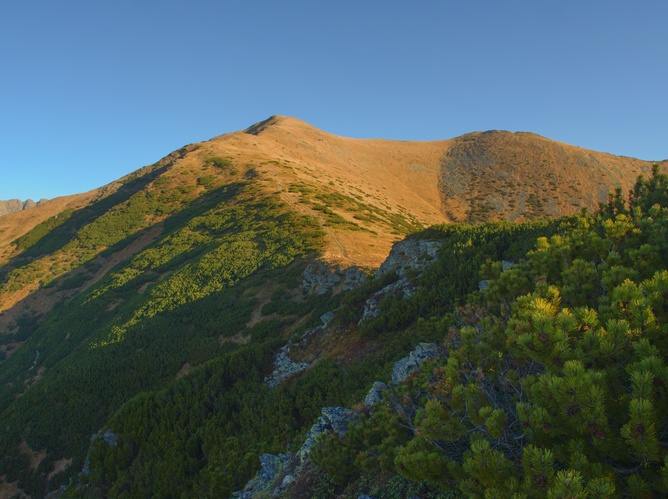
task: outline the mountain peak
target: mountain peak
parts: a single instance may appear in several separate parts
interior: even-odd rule
[[[9,199],[11,200],[0,201],[0,216],[15,212],[24,210],[32,208],[47,200],[41,199],[36,202],[32,199],[28,199],[24,201],[17,199]]]
[[[283,126],[295,125],[312,127],[305,122],[294,117],[277,115],[273,115],[268,118],[253,125],[244,130],[245,133],[254,135],[258,135],[271,127],[278,126],[285,127]]]

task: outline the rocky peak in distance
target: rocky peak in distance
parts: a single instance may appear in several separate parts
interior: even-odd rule
[[[18,199],[12,199],[8,200],[0,200],[0,216],[15,212],[25,210],[34,207],[47,200],[41,199],[36,202],[31,199],[27,199],[26,201],[22,201]]]

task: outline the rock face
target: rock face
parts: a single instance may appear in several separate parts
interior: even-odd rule
[[[418,274],[430,263],[435,259],[438,251],[442,244],[438,241],[416,240],[404,240],[394,245],[388,257],[376,272],[375,277],[381,277],[391,272],[396,272],[398,280],[388,285],[376,292],[366,300],[363,314],[359,322],[371,317],[376,317],[380,314],[379,305],[381,300],[389,294],[400,295],[405,299],[411,296],[419,288],[410,281],[410,272]]]
[[[21,211],[27,209],[32,208],[47,200],[41,199],[40,201],[36,202],[31,199],[24,201],[17,199],[12,199],[10,200],[0,201],[0,216],[1,216],[18,211]]]
[[[438,250],[443,244],[438,241],[434,241],[414,239],[406,239],[395,244],[392,249],[388,257],[375,273],[375,278],[384,275],[392,271],[396,271],[397,275],[400,279],[406,278],[408,270],[417,271],[421,270],[436,257]]]
[[[304,362],[294,363],[288,356],[290,349],[290,345],[285,345],[277,352],[274,362],[275,369],[269,377],[265,378],[265,381],[270,388],[274,388],[280,384],[285,379],[295,374],[308,368],[309,364]]]
[[[437,345],[433,343],[419,343],[413,351],[407,356],[394,363],[392,375],[392,383],[396,385],[402,382],[426,360],[435,356],[437,352]]]
[[[267,377],[264,380],[270,388],[274,388],[279,385],[282,381],[297,373],[307,369],[311,364],[304,362],[295,363],[288,356],[291,346],[291,341],[280,349],[275,356],[274,365],[274,371]],[[322,315],[320,318],[322,325],[303,333],[301,343],[306,344],[309,337],[327,329],[330,323],[334,317],[334,313],[330,311]]]
[[[320,410],[322,414],[308,431],[304,442],[296,454],[286,453],[277,455],[263,454],[260,458],[261,469],[257,473],[255,477],[248,482],[242,490],[234,493],[234,497],[242,499],[250,499],[257,496],[267,497],[272,496],[277,497],[288,485],[301,476],[312,466],[310,455],[319,435],[335,432],[343,436],[351,423],[357,420],[358,416],[354,411],[341,407],[325,407]],[[392,381],[394,385],[401,383],[427,359],[434,357],[437,352],[437,345],[433,343],[419,343],[409,355],[394,363],[392,375]],[[382,401],[389,389],[385,383],[376,380],[364,399],[364,404],[370,407]],[[326,325],[331,318],[329,313],[320,318]]]
[[[234,497],[249,499],[258,496],[264,497],[277,496],[291,483],[297,479],[313,466],[309,456],[319,435],[335,432],[343,436],[352,422],[357,420],[358,416],[354,411],[341,407],[325,407],[320,410],[322,414],[308,431],[301,447],[295,454],[289,452],[277,455],[263,454],[260,458],[261,468],[242,490],[234,493]],[[381,289],[368,301],[364,317],[372,316],[377,310],[378,302],[388,293],[400,293],[406,299],[418,288],[409,280],[412,273],[419,274],[435,257],[442,243],[423,240],[406,240],[395,244],[388,258],[376,272],[376,278],[395,271],[399,280]],[[342,270],[330,268],[319,262],[314,262],[305,269],[301,287],[310,293],[321,294],[355,288],[367,278],[356,268]],[[395,385],[406,379],[408,375],[420,366],[425,359],[435,356],[438,346],[430,343],[420,343],[409,355],[395,363],[391,379]],[[295,363],[288,356],[292,344],[288,343],[278,351],[274,363],[275,370],[264,380],[270,388],[274,388],[287,378],[309,367],[305,362]],[[376,381],[364,399],[364,405],[372,406],[382,401],[389,389],[385,383]],[[310,336],[326,331],[335,315],[329,311],[320,317],[322,325],[305,332],[301,337],[300,343],[306,344]]]
[[[373,405],[382,401],[384,396],[384,393],[388,390],[388,386],[384,383],[377,380],[367,394],[364,400],[364,404],[368,406],[373,406]]]
[[[318,261],[308,265],[304,272],[302,282],[302,288],[310,293],[319,295],[340,290],[345,291],[355,288],[361,283],[366,280],[366,276],[358,267],[351,267],[343,269],[337,266],[332,268]]]
[[[340,435],[344,434],[348,426],[357,416],[352,410],[341,407],[326,407],[321,409],[322,415],[306,434],[306,438],[304,443],[297,453],[297,457],[303,462],[307,458],[316,442],[316,438],[320,435],[332,431],[337,431]]]
[[[275,496],[295,478],[291,474],[285,474],[294,469],[293,455],[289,452],[278,455],[264,454],[259,457],[261,468],[257,473],[256,476],[247,483],[242,491],[234,492],[234,497],[238,497],[242,499],[251,499],[261,492],[269,492],[266,490],[272,488],[279,474],[285,475],[279,486],[274,489]]]
[[[261,495],[262,497],[277,496],[292,482],[312,466],[308,458],[310,452],[316,441],[317,436],[334,430],[343,436],[348,426],[358,416],[352,411],[342,407],[326,407],[321,410],[322,414],[307,433],[305,442],[296,454],[288,452],[276,455],[264,454],[259,457],[261,469],[257,472],[255,477],[248,482],[241,491],[235,492],[233,496],[242,499],[249,499]]]

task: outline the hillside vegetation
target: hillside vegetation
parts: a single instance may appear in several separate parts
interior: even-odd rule
[[[617,191],[597,214],[578,216],[567,230],[538,238],[534,249],[510,269],[503,270],[500,262],[488,262],[483,270],[490,283],[483,291],[473,293],[461,307],[422,322],[420,328],[439,332],[441,353],[385,397],[385,404],[368,413],[342,438],[335,434],[321,442],[316,460],[339,486],[355,480],[362,473],[397,473],[406,478],[468,497],[656,497],[668,494],[668,422],[664,416],[667,410],[668,298],[668,176],[660,174],[657,165],[650,180],[638,180],[626,204]]]
[[[519,264],[502,274],[494,261],[536,260],[535,240],[542,237],[566,260],[593,262],[596,279],[609,265],[638,284],[654,276],[630,268],[631,260],[656,271],[654,238],[632,248],[631,242],[615,246],[613,259],[601,252],[569,257],[559,242],[593,230],[608,244],[605,217],[642,234],[665,182],[657,171],[651,181],[637,183],[630,209],[617,193],[609,200],[608,215],[556,218],[599,202],[585,182],[597,180],[602,187],[629,186],[637,173],[650,171],[647,162],[589,152],[531,135],[497,132],[427,143],[350,139],[329,135],[293,118],[273,117],[246,130],[188,146],[99,190],[67,198],[58,198],[0,219],[0,438],[0,493],[38,497],[69,483],[68,495],[223,497],[241,488],[257,469],[259,454],[297,449],[322,406],[355,406],[375,379],[387,377],[393,363],[420,341],[443,341],[444,352],[462,345],[460,316],[492,317],[494,299],[508,321],[521,294],[551,293],[562,285],[557,270],[542,278],[535,275],[536,263]],[[469,478],[453,472],[446,484],[412,472],[394,454],[374,449],[368,462],[358,456],[362,448],[382,441],[384,428],[393,433],[382,449],[416,447],[426,399],[442,396],[423,381],[419,392],[406,385],[400,397],[412,399],[410,424],[396,417],[392,405],[374,415],[374,443],[350,437],[343,455],[338,441],[327,443],[312,477],[322,492],[315,493],[304,481],[296,483],[306,495],[360,490],[359,470],[372,470],[378,480],[403,480],[405,487],[430,487],[450,492],[454,482]],[[439,241],[439,257],[424,272],[408,271],[409,292],[385,291],[403,280],[394,272],[369,278],[396,242],[405,239]],[[554,202],[558,210],[520,208],[541,195],[539,186],[551,173],[560,196],[576,156],[583,183]],[[264,381],[273,371],[277,350],[289,344],[292,358],[309,366],[272,389]],[[592,270],[579,262],[567,284],[587,296],[586,306],[595,311],[602,298],[595,282],[578,285],[581,275],[593,279]],[[514,191],[489,181],[513,153],[517,164]],[[503,300],[490,293],[522,269],[529,269],[503,290]],[[489,290],[465,302],[483,277],[491,280]],[[321,332],[321,315],[334,312],[333,323]],[[501,196],[504,203],[481,209],[490,196]],[[368,299],[377,299],[377,312],[367,317]],[[542,173],[535,167],[542,158],[552,158]],[[485,224],[441,224],[461,219]],[[117,440],[109,446],[107,432]]]

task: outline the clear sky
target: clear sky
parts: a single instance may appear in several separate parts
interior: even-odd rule
[[[183,145],[247,127],[274,114],[292,115],[337,135],[410,140],[439,140],[478,130],[498,129],[527,131],[586,148],[650,160],[668,159],[668,2],[664,0],[455,1],[437,0],[330,1],[118,0],[103,2],[87,0],[0,1],[0,199],[53,197],[91,190],[158,159]]]

